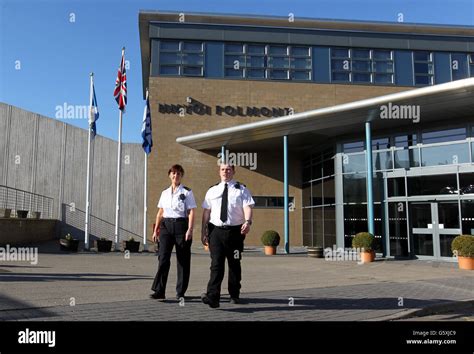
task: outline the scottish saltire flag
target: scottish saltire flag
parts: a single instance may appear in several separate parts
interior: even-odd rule
[[[115,85],[114,96],[118,104],[120,110],[125,111],[125,107],[127,103],[127,91],[126,72],[125,68],[124,49],[122,51],[122,57],[120,67],[118,70],[118,73]]]
[[[95,92],[94,84],[92,82],[92,95],[90,104],[89,125],[90,128],[92,133],[92,137],[95,137],[96,133],[96,122],[99,118],[98,104],[97,103]]]
[[[144,111],[143,121],[141,134],[143,139],[143,141],[142,146],[146,154],[149,154],[153,145],[152,138],[152,128],[150,108],[148,95],[148,91],[147,90],[146,99],[146,105]]]

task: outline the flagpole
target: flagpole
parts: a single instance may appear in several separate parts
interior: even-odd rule
[[[85,219],[85,244],[84,249],[89,251],[89,231],[90,209],[90,169],[91,147],[91,126],[90,124],[92,111],[93,89],[93,73],[90,73],[90,95],[89,118],[88,141],[87,164],[86,198]]]
[[[119,250],[119,233],[120,211],[120,188],[121,166],[121,151],[122,145],[121,147],[122,139],[122,122],[123,110],[119,108],[119,134],[118,141],[117,164],[117,178],[116,201],[116,206],[115,229],[115,250]],[[122,60],[124,60],[124,56],[125,46],[122,49]]]
[[[144,164],[144,214],[143,235],[143,245],[144,243],[143,251],[148,251],[147,248],[147,166],[148,154],[144,153],[145,157]]]
[[[118,241],[119,243],[119,230],[120,208],[120,185],[121,163],[121,151],[122,129],[122,116],[123,112],[120,109],[119,118],[119,134],[118,143],[117,166],[117,178],[116,201],[116,206],[115,229],[115,249],[118,250],[119,248]]]

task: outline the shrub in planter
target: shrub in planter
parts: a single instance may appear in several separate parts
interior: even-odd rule
[[[357,249],[361,249],[361,259],[362,263],[374,262],[375,256],[375,252],[372,247],[373,247],[374,237],[373,235],[367,232],[361,232],[356,234],[352,241],[352,247]]]
[[[68,233],[63,239],[60,239],[60,249],[64,251],[74,252],[78,252],[79,240],[74,238],[73,238],[71,234]]]
[[[453,252],[458,258],[458,265],[460,269],[474,270],[474,235],[460,235],[455,237],[451,244],[451,248]]]
[[[0,218],[10,218],[11,214],[11,209],[7,208],[0,208]]]
[[[130,252],[134,252],[135,253],[139,252],[140,244],[140,242],[135,240],[133,237],[130,237],[128,241],[124,241],[124,251],[127,250]]]
[[[17,215],[17,218],[27,218],[28,212],[27,210],[18,210],[16,211]]]
[[[280,236],[277,231],[272,230],[268,230],[263,233],[263,234],[261,238],[261,242],[265,247],[265,254],[268,255],[275,255],[276,253],[277,246],[279,245],[280,241]]]
[[[112,241],[105,238],[99,238],[101,239],[95,240],[96,247],[98,252],[110,252],[112,247]]]

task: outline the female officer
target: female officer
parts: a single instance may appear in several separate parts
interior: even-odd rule
[[[180,300],[184,296],[188,286],[190,274],[191,249],[194,220],[194,210],[196,206],[195,200],[191,189],[181,184],[181,180],[184,175],[184,170],[182,166],[176,164],[169,169],[168,174],[171,181],[171,186],[163,191],[159,200],[158,206],[159,210],[156,217],[155,229],[153,235],[153,242],[160,242],[159,255],[159,267],[152,286],[153,293],[149,297],[162,300],[165,298],[166,285],[170,267],[170,260],[173,246],[176,246],[177,270],[176,299]]]

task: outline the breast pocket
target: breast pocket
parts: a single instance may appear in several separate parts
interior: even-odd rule
[[[229,196],[230,205],[231,204],[233,206],[237,206],[242,205],[242,195],[239,193],[234,193]]]

